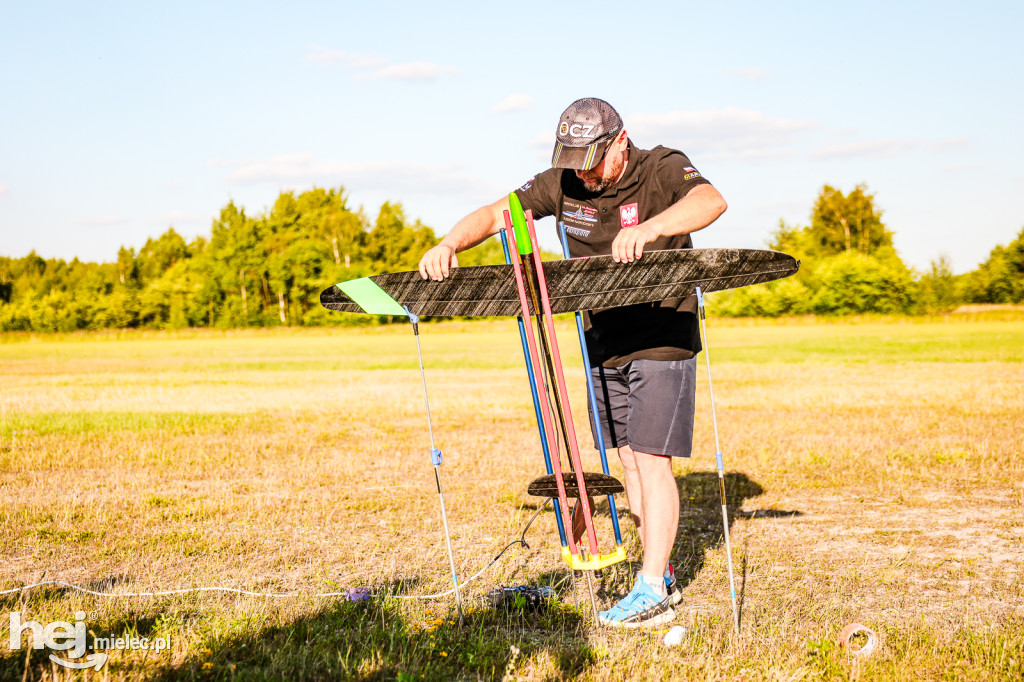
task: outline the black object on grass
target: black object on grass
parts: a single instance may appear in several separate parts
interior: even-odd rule
[[[543,609],[549,600],[555,597],[555,591],[549,586],[535,586],[521,585],[507,587],[503,586],[493,589],[487,593],[487,600],[494,608],[516,609],[520,610],[533,611]]]

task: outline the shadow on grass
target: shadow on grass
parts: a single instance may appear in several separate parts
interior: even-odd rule
[[[67,670],[51,661],[51,657],[80,664],[85,662],[84,658],[69,659],[68,652],[43,646],[36,648],[29,621],[37,621],[43,628],[58,619],[69,622],[75,618],[63,607],[58,605],[75,591],[63,586],[45,586],[32,591],[8,596],[0,600],[0,613],[10,614],[15,611],[21,613],[25,624],[19,638],[15,635],[12,639],[20,640],[19,648],[11,649],[9,644],[0,648],[0,680],[42,680],[82,678],[86,672]],[[94,612],[84,611],[87,626],[86,635],[86,655],[92,654],[96,638],[113,641],[117,639],[142,638],[152,639],[166,633],[167,629],[163,614],[151,609],[128,606],[127,610],[95,623]],[[120,673],[134,677],[144,676],[147,669],[146,651],[114,663]],[[119,575],[89,585],[90,589],[109,587],[122,581]],[[203,613],[197,611],[190,613],[177,609],[177,617],[200,619]],[[62,630],[58,630],[58,640],[69,646]]]
[[[557,666],[559,679],[578,675],[598,659],[585,642],[566,640],[566,632],[579,631],[577,614],[556,604],[538,612],[507,612],[490,609],[476,610],[467,614],[465,626],[459,626],[455,612],[423,622],[414,622],[405,616],[398,600],[386,598],[360,602],[327,602],[307,615],[237,635],[212,639],[178,664],[154,672],[150,679],[297,680],[406,680],[499,679],[524,658],[541,649],[549,651]]]
[[[146,652],[122,652],[109,660],[99,674],[119,678],[162,680],[496,680],[522,666],[533,654],[546,653],[556,679],[568,679],[585,673],[600,657],[589,644],[580,613],[553,600],[537,610],[519,607],[469,609],[464,627],[459,625],[454,609],[443,615],[410,616],[403,602],[391,595],[358,602],[336,600],[313,603],[298,617],[274,608],[218,620],[200,608],[184,613],[174,605],[143,605],[138,613],[132,608],[89,632],[89,645],[95,637],[152,637],[160,633],[191,640],[182,657],[169,664],[167,656],[146,656]],[[21,650],[0,649],[0,680],[45,680],[62,672],[48,660],[51,649],[33,649],[28,634]],[[41,605],[63,598],[64,590],[35,592],[31,600]],[[7,608],[19,609],[15,600],[8,600]],[[177,623],[168,628],[167,616]],[[184,631],[199,627],[201,634]],[[450,602],[435,605],[450,609]]]
[[[719,480],[717,472],[692,472],[677,479],[681,503],[680,522],[672,557],[677,579],[681,588],[693,581],[704,565],[705,556],[708,549],[718,549],[723,543],[724,537]],[[724,478],[728,516],[730,528],[737,518],[762,519],[799,516],[803,512],[770,509],[745,512],[740,509],[746,500],[762,495],[765,491],[761,485],[744,474],[735,472],[725,474]]]
[[[718,550],[724,543],[721,490],[717,472],[692,472],[676,479],[680,494],[680,517],[676,540],[671,557],[679,588],[684,588],[692,582],[704,567],[707,550]],[[782,518],[800,516],[800,511],[765,509],[746,511],[740,509],[746,500],[762,495],[765,491],[761,485],[744,474],[735,472],[724,475],[728,516],[730,528],[737,518],[754,519]],[[600,600],[610,605],[630,589],[640,569],[640,562],[616,565],[601,574],[595,585],[595,593]],[[738,598],[740,615],[742,620],[742,605],[745,594],[746,555],[744,550],[739,566]],[[628,509],[620,508],[619,519],[629,519]]]

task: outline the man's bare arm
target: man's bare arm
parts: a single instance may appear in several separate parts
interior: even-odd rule
[[[426,252],[420,260],[419,271],[423,278],[441,281],[450,274],[450,268],[458,266],[456,253],[475,246],[496,233],[504,226],[503,211],[509,210],[509,202],[507,196],[489,205],[481,207],[458,222],[439,244]]]
[[[721,194],[712,185],[704,184],[696,187],[680,200],[662,212],[635,227],[621,229],[613,242],[611,252],[615,262],[631,261],[641,257],[644,245],[660,237],[692,233],[710,225],[727,209],[727,204]]]

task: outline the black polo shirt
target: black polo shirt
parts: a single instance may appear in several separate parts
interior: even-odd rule
[[[709,184],[680,151],[658,146],[651,150],[638,149],[628,141],[628,164],[620,181],[600,193],[589,192],[572,170],[551,168],[532,178],[516,191],[524,209],[532,210],[534,218],[553,216],[565,226],[570,255],[574,257],[610,254],[612,242],[622,228],[635,226],[664,211],[698,185]],[[670,299],[659,302],[591,311],[586,333],[591,364],[618,367],[634,359],[681,360],[691,358],[702,349],[696,315],[696,297]],[[689,234],[659,238],[645,246],[645,251],[693,248]]]

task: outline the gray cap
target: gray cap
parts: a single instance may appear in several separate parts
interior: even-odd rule
[[[553,152],[552,167],[579,170],[590,170],[602,157],[607,146],[623,127],[622,119],[612,106],[605,101],[597,98],[583,98],[574,102],[562,113],[556,133],[556,144]]]

